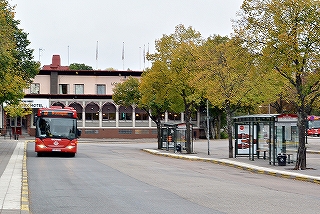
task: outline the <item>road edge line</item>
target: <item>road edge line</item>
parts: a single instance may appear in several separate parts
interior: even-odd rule
[[[21,197],[21,213],[29,214],[30,213],[29,204],[29,193],[28,180],[27,163],[27,145],[29,141],[25,141],[24,144],[24,153],[22,167],[22,180]]]

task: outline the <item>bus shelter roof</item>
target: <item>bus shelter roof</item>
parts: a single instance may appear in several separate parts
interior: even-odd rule
[[[255,114],[253,115],[245,115],[241,116],[233,117],[233,121],[236,123],[256,122],[276,122],[279,114]]]
[[[166,122],[161,124],[163,128],[164,127],[178,127],[183,125],[187,125],[186,124],[185,122]],[[194,124],[190,123],[190,127],[193,127]]]

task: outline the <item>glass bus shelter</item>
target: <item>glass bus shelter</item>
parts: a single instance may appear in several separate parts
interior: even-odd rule
[[[257,115],[248,115],[236,117],[233,118],[234,126],[235,157],[240,156],[248,156],[250,160],[254,161],[255,157],[260,158],[268,159],[270,165],[276,163],[278,155],[285,155],[289,163],[296,161],[296,156],[298,144],[297,116],[285,114],[281,115],[277,114],[259,114]]]
[[[186,149],[186,135],[187,131],[186,127],[186,123],[163,123],[161,126],[161,131],[162,149],[166,149],[167,151],[170,149],[174,149],[175,152],[181,152],[181,151]],[[193,152],[193,147],[194,149],[193,143],[193,139],[192,135],[193,131],[193,126],[194,125],[190,124],[191,148],[191,152]]]

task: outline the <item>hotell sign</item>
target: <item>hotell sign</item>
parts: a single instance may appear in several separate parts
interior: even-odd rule
[[[28,108],[45,108],[49,107],[49,100],[47,99],[22,99],[22,101],[25,107]]]

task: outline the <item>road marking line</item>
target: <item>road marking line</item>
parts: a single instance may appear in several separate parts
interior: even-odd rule
[[[23,166],[22,183],[21,201],[21,210],[28,211],[29,213],[29,194],[28,181],[27,164],[27,145],[28,141],[27,140],[24,144],[24,149]]]

